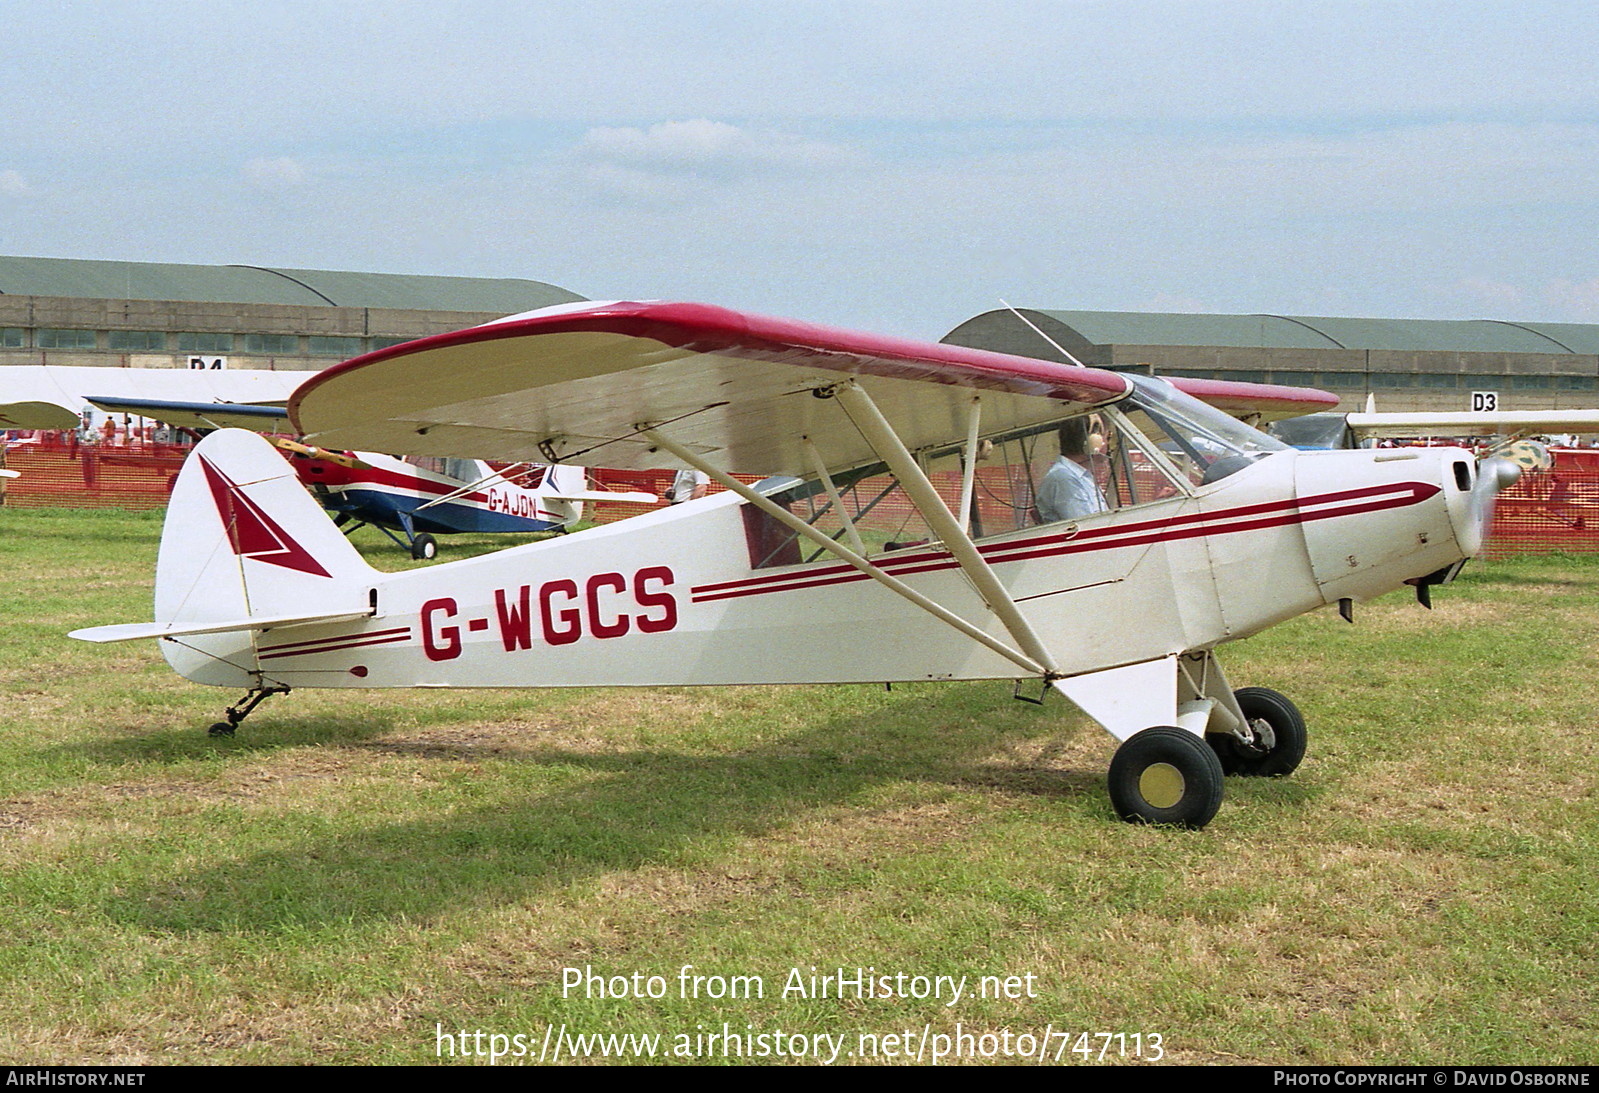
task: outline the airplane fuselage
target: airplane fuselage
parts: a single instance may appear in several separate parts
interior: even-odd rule
[[[756,569],[744,501],[722,494],[570,536],[416,571],[376,576],[366,596],[376,611],[362,621],[202,637],[162,643],[175,668],[193,680],[227,686],[352,687],[523,687],[858,682],[1016,678],[1018,668],[837,559]],[[1469,505],[1471,456],[1455,449],[1406,449],[1402,458],[1385,451],[1277,453],[1213,485],[1152,503],[978,540],[978,548],[1068,676],[1213,647],[1340,599],[1364,600],[1451,565],[1476,549]],[[935,544],[875,555],[882,569],[997,637],[1004,632],[951,556]]]

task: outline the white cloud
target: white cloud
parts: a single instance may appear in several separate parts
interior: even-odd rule
[[[264,189],[277,189],[301,185],[307,181],[308,173],[298,161],[289,157],[263,158],[249,159],[242,168],[243,175],[251,184]]]
[[[1565,279],[1558,279],[1545,286],[1544,295],[1547,302],[1555,308],[1557,314],[1572,321],[1589,322],[1599,321],[1599,276],[1582,282],[1575,282]]]
[[[13,196],[26,196],[33,192],[24,176],[16,170],[6,169],[8,170],[0,170],[0,195]]]
[[[1447,291],[1448,296],[1460,297],[1486,309],[1488,314],[1494,317],[1512,316],[1523,311],[1526,294],[1520,286],[1503,281],[1477,277],[1467,277],[1454,282]]]
[[[849,166],[861,158],[844,146],[775,130],[744,128],[723,122],[702,118],[684,121],[666,121],[647,127],[597,127],[589,129],[572,149],[584,179],[602,189],[635,197],[654,196],[681,197],[709,183],[727,183],[775,173],[787,176],[831,171]]]

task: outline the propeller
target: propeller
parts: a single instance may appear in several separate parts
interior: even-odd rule
[[[269,442],[279,449],[287,453],[328,462],[356,470],[371,470],[371,464],[348,453],[335,451],[308,445],[280,436],[268,437]]]
[[[1494,455],[1484,459],[1479,463],[1477,477],[1470,496],[1472,514],[1478,527],[1481,540],[1485,542],[1489,532],[1496,500],[1500,493],[1514,485],[1521,476],[1522,466],[1513,460]]]

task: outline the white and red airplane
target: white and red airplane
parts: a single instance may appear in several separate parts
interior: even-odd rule
[[[332,452],[277,438],[275,446],[286,452],[303,482],[341,526],[369,524],[383,531],[419,560],[437,556],[436,534],[471,533],[524,533],[565,531],[581,519],[585,502],[624,502],[652,504],[659,500],[653,492],[590,490],[584,468],[570,465],[518,464],[496,470],[483,460],[426,456],[396,457],[364,452]]]
[[[211,731],[228,734],[265,696],[302,687],[544,687],[1031,679],[1060,692],[1120,740],[1108,784],[1116,811],[1129,820],[1204,826],[1220,806],[1224,774],[1287,775],[1306,748],[1305,722],[1291,701],[1271,689],[1230,687],[1215,649],[1307,611],[1444,580],[1480,547],[1491,501],[1515,470],[1450,447],[1298,452],[1223,412],[1287,416],[1333,405],[1325,392],[1244,384],[1166,381],[963,348],[860,335],[692,304],[618,303],[568,306],[378,351],[314,376],[290,400],[296,428],[309,442],[341,448],[646,469],[691,466],[727,491],[582,533],[406,573],[375,572],[333,528],[271,445],[254,434],[224,429],[198,445],[174,491],[156,574],[155,623],[98,627],[72,635],[95,642],[156,638],[170,665],[191,681],[249,691]],[[751,487],[730,470],[773,474]]]

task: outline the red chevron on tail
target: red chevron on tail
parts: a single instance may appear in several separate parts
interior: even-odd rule
[[[332,576],[313,556],[283,530],[281,526],[249,498],[242,489],[206,458],[200,455],[199,459],[220,515],[229,534],[234,553],[240,556],[322,577]]]

